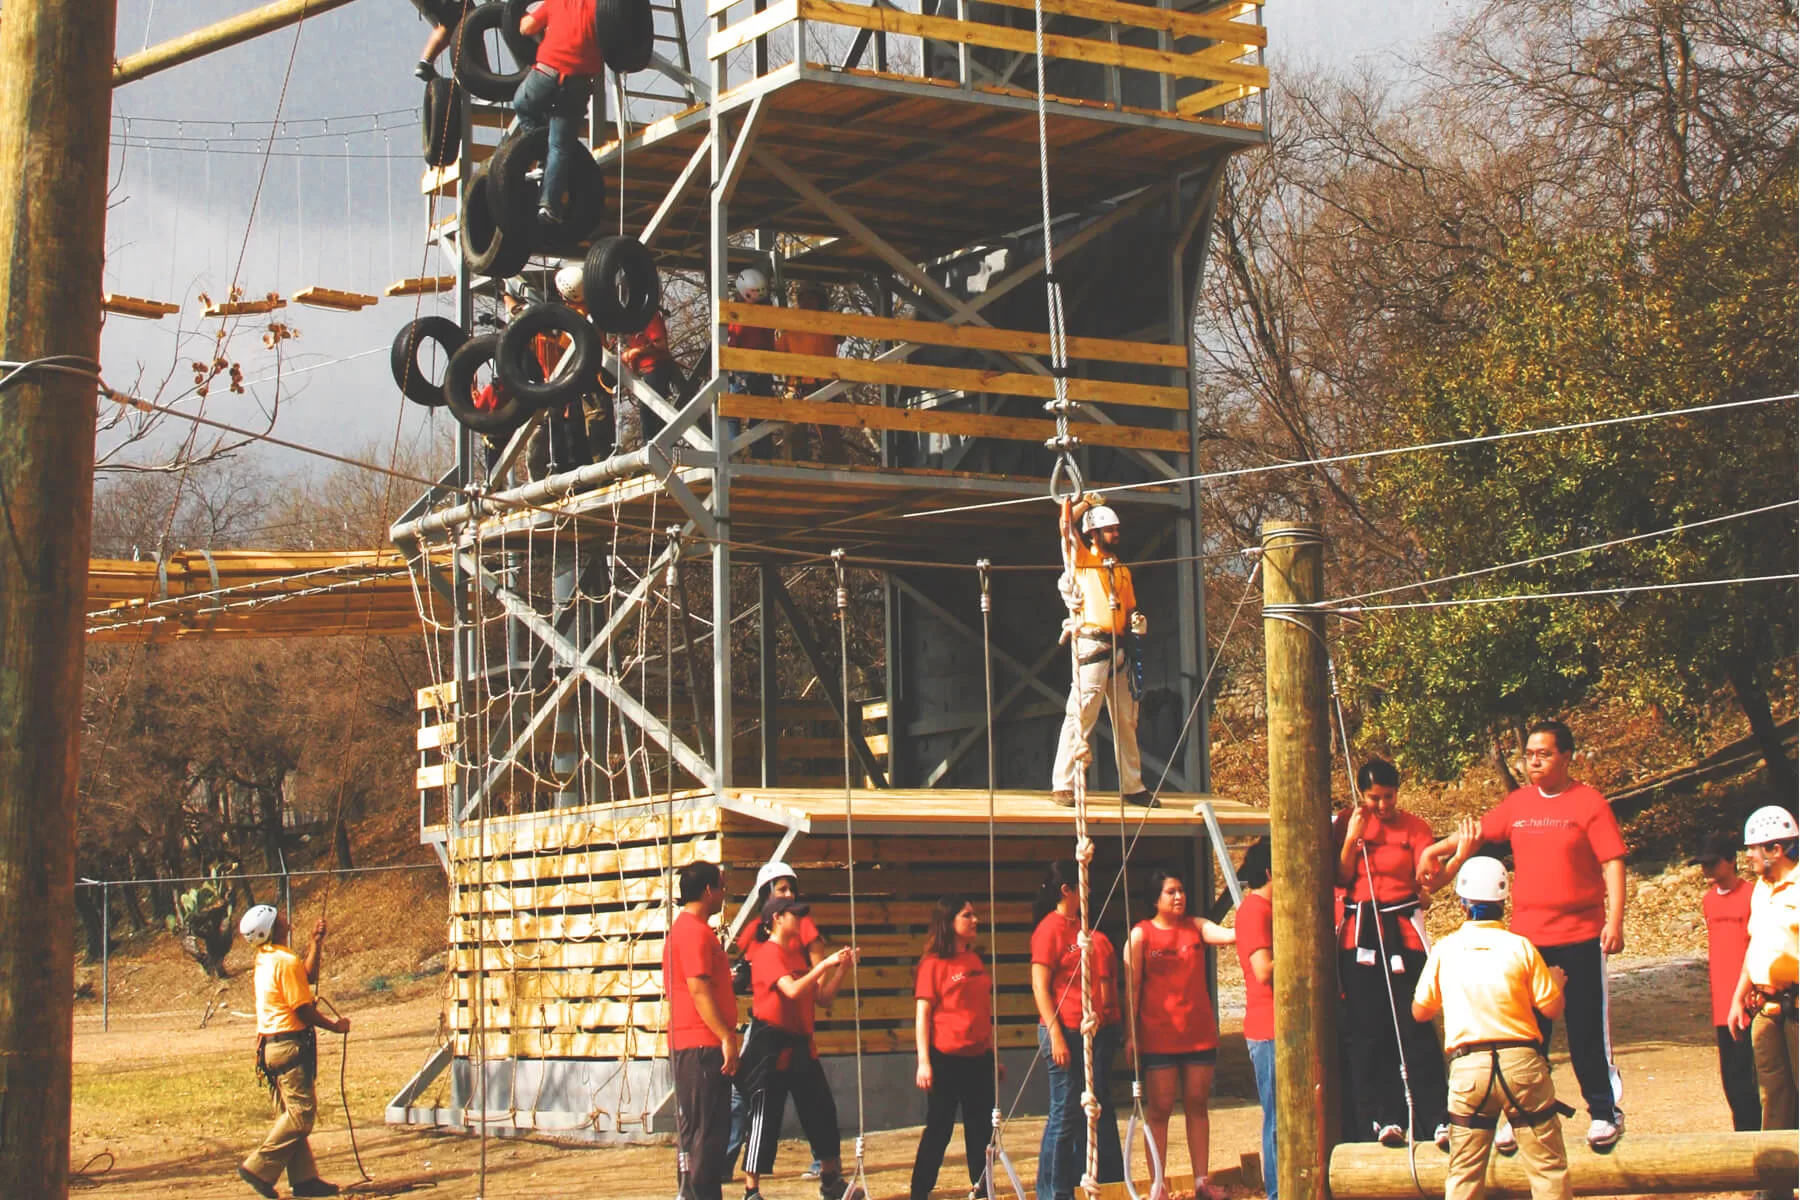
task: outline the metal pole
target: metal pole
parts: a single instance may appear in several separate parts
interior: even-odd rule
[[[1304,607],[1322,599],[1323,539],[1317,525],[1269,520],[1262,528],[1271,851],[1282,877],[1273,897],[1273,934],[1283,959],[1275,981],[1277,1168],[1280,1192],[1285,1200],[1325,1200],[1330,1149],[1337,1139],[1336,1041],[1336,972],[1331,921],[1335,858],[1330,852],[1330,733],[1326,654],[1322,614]]]
[[[110,910],[109,883],[102,882],[102,984],[103,1032],[109,1031],[109,974],[110,940],[109,926]]]
[[[0,398],[0,494],[5,500],[6,536],[0,539],[0,1196],[66,1197],[69,1172],[77,777],[87,563],[90,554],[96,382],[90,375],[30,367],[8,376]],[[64,355],[97,365],[107,178],[107,152],[116,10],[115,0],[8,0],[0,27],[0,284],[0,359],[23,362]]]

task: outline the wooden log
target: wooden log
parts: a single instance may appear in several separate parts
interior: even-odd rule
[[[1014,418],[939,410],[880,407],[839,402],[791,400],[730,393],[719,396],[720,412],[727,416],[859,428],[1039,442],[1056,434],[1055,422],[1046,419]],[[1184,454],[1189,450],[1186,432],[1139,427],[1081,422],[1071,426],[1084,443],[1122,448],[1156,450]],[[723,356],[754,354],[760,358],[792,357],[757,352],[721,350]]]
[[[1282,866],[1282,883],[1273,896],[1273,937],[1281,958],[1274,982],[1279,1189],[1285,1200],[1325,1200],[1328,1156],[1337,1134],[1336,948],[1331,922],[1335,866],[1330,840],[1331,751],[1323,615],[1293,609],[1322,599],[1323,540],[1317,526],[1289,521],[1266,521],[1262,528],[1262,551],[1271,842],[1272,855]]]
[[[1591,1151],[1580,1138],[1568,1138],[1569,1182],[1575,1195],[1662,1194],[1792,1190],[1800,1164],[1794,1130],[1750,1132],[1630,1133],[1605,1152]],[[1414,1185],[1406,1150],[1369,1143],[1348,1143],[1335,1147],[1330,1158],[1329,1183],[1333,1200],[1416,1200],[1421,1187],[1428,1196],[1444,1194],[1447,1155],[1428,1143],[1417,1147],[1418,1187]],[[1522,1156],[1490,1156],[1486,1195],[1497,1200],[1531,1195]]]
[[[332,10],[346,4],[350,0],[275,0],[270,3],[163,42],[117,61],[112,70],[112,85],[117,87]]]

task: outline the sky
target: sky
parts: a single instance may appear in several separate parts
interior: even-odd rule
[[[424,248],[425,203],[419,192],[418,81],[409,73],[428,30],[410,4],[397,0],[359,0],[331,13],[118,89],[114,103],[105,290],[183,304],[182,313],[153,322],[110,316],[102,336],[102,364],[109,384],[151,398],[174,398],[193,376],[187,364],[208,358],[219,321],[200,318],[200,292],[222,299],[234,279],[253,297],[272,291],[288,296],[310,284],[374,294],[399,277],[451,272],[452,264]],[[298,443],[387,462],[393,447],[431,440],[449,416],[405,402],[392,382],[387,347],[412,315],[450,310],[449,299],[387,299],[357,314],[291,306],[279,314],[300,336],[283,344],[279,394],[273,381],[276,355],[262,344],[260,322],[244,321],[231,338],[226,356],[242,364],[248,395],[216,388],[204,403],[207,417],[260,429],[278,400],[276,435]],[[1399,69],[1402,58],[1446,26],[1466,0],[1277,0],[1265,9],[1272,72],[1317,68]],[[254,6],[256,0],[119,0],[117,52],[122,56]],[[259,457],[272,471],[319,465],[289,452],[265,452]],[[187,422],[167,422],[160,448],[186,431]],[[690,34],[700,29],[696,3],[690,0]],[[265,162],[263,140],[273,127],[276,141]],[[125,456],[154,457],[150,447],[138,446]]]

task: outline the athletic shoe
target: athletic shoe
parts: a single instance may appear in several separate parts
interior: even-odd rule
[[[1450,1135],[1450,1127],[1448,1123],[1443,1123],[1436,1126],[1433,1139],[1436,1146],[1441,1150],[1447,1151],[1449,1147]]]
[[[1611,1119],[1595,1117],[1591,1122],[1586,1137],[1590,1147],[1597,1150],[1614,1146],[1620,1139],[1623,1133],[1624,1119],[1622,1112],[1615,1111]]]
[[[275,1187],[240,1165],[237,1172],[241,1179],[260,1195],[269,1200],[278,1200],[278,1193]]]
[[[1494,1145],[1503,1155],[1514,1155],[1518,1150],[1518,1143],[1516,1135],[1509,1121],[1502,1117],[1496,1131]]]
[[[828,1179],[821,1176],[819,1194],[822,1200],[866,1200],[866,1194],[860,1186],[852,1184],[840,1174],[835,1174]]]
[[[818,1159],[814,1159],[806,1169],[801,1173],[801,1179],[818,1179],[821,1175],[821,1165]]]
[[[417,78],[423,81],[430,81],[437,77],[434,67],[429,61],[420,59],[412,72]]]
[[[538,209],[538,220],[541,225],[556,227],[562,225],[562,217],[546,204]]]
[[[1149,808],[1160,807],[1160,801],[1150,792],[1146,790],[1142,790],[1122,796],[1123,803]]]
[[[1075,801],[1072,790],[1056,790],[1051,792],[1051,800],[1059,806],[1073,808]]]
[[[1377,1131],[1375,1139],[1383,1145],[1392,1148],[1404,1147],[1407,1140],[1406,1134],[1398,1125],[1389,1124],[1380,1127]]]
[[[743,1200],[764,1200],[763,1196],[758,1188],[746,1188],[743,1196]]]
[[[336,1185],[327,1182],[315,1177],[310,1180],[290,1184],[292,1193],[295,1197],[303,1198],[336,1196],[340,1194],[340,1188]]]

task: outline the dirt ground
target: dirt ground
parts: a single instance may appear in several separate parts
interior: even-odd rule
[[[124,1197],[240,1198],[251,1193],[234,1177],[233,1164],[256,1141],[267,1120],[266,1098],[250,1071],[250,1021],[228,1007],[200,1030],[195,1006],[180,1004],[159,1010],[128,1006],[114,1012],[111,1032],[101,1032],[98,1005],[82,1004],[76,1026],[73,1164],[108,1153],[90,1168],[93,1191]],[[667,1148],[595,1149],[536,1139],[488,1138],[485,1191],[480,1184],[481,1139],[385,1127],[382,1108],[435,1046],[438,1006],[434,983],[421,979],[344,1004],[354,1022],[345,1081],[364,1165],[381,1193],[412,1183],[441,1198],[593,1196],[666,1199],[674,1193],[673,1151]],[[1691,957],[1615,961],[1614,1032],[1631,1133],[1731,1128],[1718,1082],[1703,963]],[[1259,1117],[1229,984],[1224,999],[1226,1036],[1212,1118],[1214,1169],[1233,1166],[1258,1144]],[[322,1043],[320,1131],[314,1140],[324,1176],[346,1186],[358,1177],[337,1093],[342,1042],[329,1036]],[[872,1193],[876,1197],[905,1196],[916,1129],[870,1135],[866,1157]],[[796,1176],[809,1157],[796,1142],[783,1148],[778,1173],[763,1184],[769,1200],[798,1200],[816,1195],[815,1185]],[[1009,1125],[1005,1141],[1027,1186],[1033,1175],[1040,1120],[1020,1118]],[[940,1179],[939,1196],[966,1196],[955,1184],[965,1176],[957,1138]],[[1563,1097],[1578,1096],[1564,1054],[1557,1054],[1557,1082]],[[1187,1162],[1178,1119],[1175,1130],[1177,1171]],[[848,1121],[855,1101],[839,1097]]]

